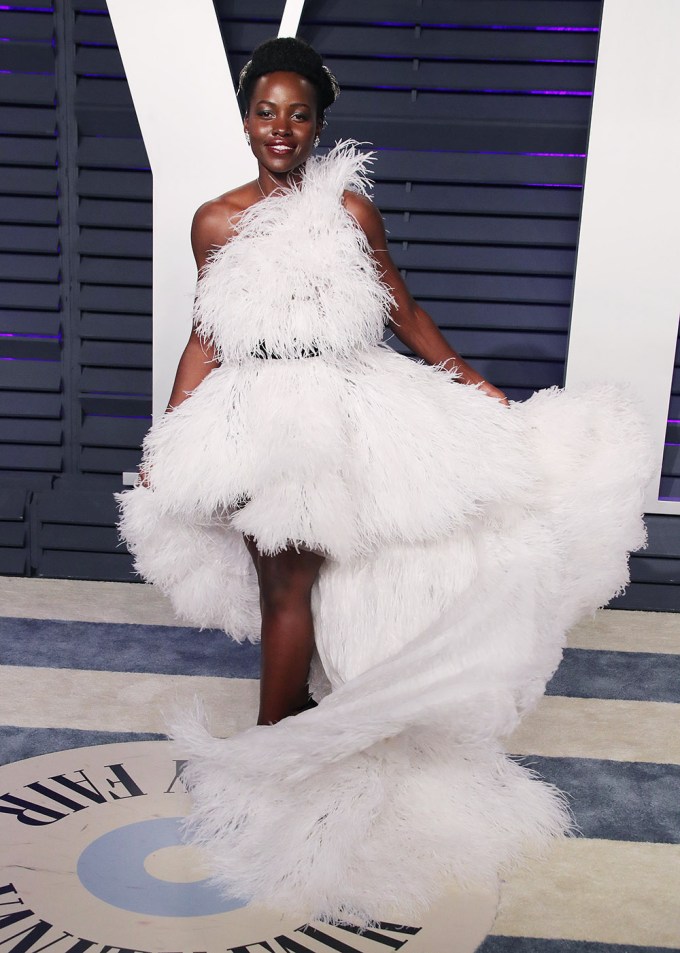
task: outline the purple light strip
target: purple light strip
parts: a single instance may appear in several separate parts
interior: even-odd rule
[[[53,12],[52,6],[42,7],[28,7],[22,6],[0,5],[0,11],[36,12]]]
[[[43,335],[28,333],[2,332],[0,334],[0,338],[22,339],[51,340],[60,341],[63,337],[60,335]]]
[[[565,96],[584,97],[592,97],[592,91],[556,90],[522,89],[474,88],[466,88],[430,86],[417,88],[419,92],[446,92],[455,93],[513,95],[526,95]],[[376,85],[371,88],[378,89],[410,92],[413,88],[412,85]]]
[[[599,33],[599,27],[581,27],[557,26],[493,24],[468,24],[434,23],[419,21],[371,21],[360,24],[365,26],[412,28],[417,26],[422,28],[431,29],[468,31],[507,31],[522,32]]]
[[[371,151],[378,152],[392,152],[415,151],[426,153],[433,153],[455,155],[508,155],[527,156],[550,157],[565,157],[586,158],[587,153],[565,153],[543,152],[511,152],[476,150],[460,151],[428,149],[414,150],[406,150],[394,147],[373,147]]]

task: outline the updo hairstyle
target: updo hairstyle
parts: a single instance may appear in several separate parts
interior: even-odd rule
[[[252,90],[257,79],[266,74],[278,71],[288,71],[297,73],[310,81],[315,88],[317,95],[317,108],[318,118],[324,121],[324,111],[334,103],[341,90],[336,79],[323,63],[322,58],[311,46],[301,39],[289,37],[268,39],[258,46],[240,73],[238,91],[244,111],[248,111]]]

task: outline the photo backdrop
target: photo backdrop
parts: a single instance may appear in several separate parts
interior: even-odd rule
[[[33,0],[0,8],[0,142],[0,569],[2,573],[132,581],[130,556],[118,545],[112,493],[121,488],[121,472],[135,470],[151,410],[151,179],[146,154],[104,0]],[[601,0],[378,0],[360,6],[352,0],[307,0],[300,35],[318,48],[344,88],[322,138],[322,148],[345,136],[371,142],[377,150],[375,199],[389,228],[390,248],[414,295],[428,309],[453,345],[515,400],[563,379]],[[632,561],[633,585],[616,606],[680,611],[680,517],[649,516],[650,548]],[[255,45],[278,32],[283,0],[215,0],[234,78]],[[661,494],[680,499],[680,377],[677,356]]]

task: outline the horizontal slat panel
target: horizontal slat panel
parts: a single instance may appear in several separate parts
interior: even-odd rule
[[[610,602],[609,607],[613,609],[624,609],[640,611],[663,611],[680,612],[680,586],[657,584],[637,583],[630,586],[624,594]]]
[[[60,359],[60,340],[48,339],[42,339],[34,337],[17,335],[0,338],[0,357],[23,361],[50,361],[55,362]]]
[[[680,586],[680,559],[658,559],[642,557],[635,557],[631,562],[631,581],[635,583],[671,584]]]
[[[2,362],[0,378],[0,389],[14,391],[32,391],[59,392],[61,388],[61,370],[59,362],[23,360],[7,360]]]
[[[557,216],[577,219],[581,201],[581,189],[534,187],[509,187],[497,188],[489,184],[458,185],[454,184],[432,184],[426,181],[405,183],[384,181],[381,177],[382,161],[385,153],[378,153],[374,169],[375,178],[374,201],[384,211],[395,209],[442,213],[540,216],[549,217]]]
[[[442,58],[515,61],[557,59],[594,62],[597,48],[597,33],[483,30],[466,29],[458,30],[443,30],[424,27],[420,30],[409,27],[394,27],[364,23],[353,26],[309,22],[310,11],[306,11],[299,34],[327,56],[344,55],[351,50],[354,56],[398,55],[427,59]],[[229,26],[229,37],[232,50],[248,52],[272,35],[271,24],[232,22]],[[100,28],[99,33],[103,42],[107,42],[104,30]]]
[[[78,220],[81,225],[89,225],[101,227],[110,227],[152,229],[152,206],[151,201],[133,201],[102,199],[83,197],[79,203]]]
[[[55,224],[58,219],[58,206],[56,197],[44,198],[14,195],[8,196],[0,195],[0,222],[25,222]]]
[[[81,375],[81,390],[84,394],[89,392],[128,395],[149,395],[151,391],[151,375],[149,371],[133,370],[123,370],[115,368],[83,367]]]
[[[151,286],[152,276],[152,268],[150,260],[130,258],[124,261],[119,258],[96,258],[83,256],[80,265],[80,281],[94,283],[126,286],[133,285],[146,285]]]
[[[84,552],[112,553],[118,549],[118,542],[117,533],[114,527],[98,526],[89,526],[44,524],[41,528],[40,537],[40,544],[43,548],[56,551],[65,550]]]
[[[5,548],[3,547],[21,548],[26,546],[28,538],[28,534],[26,524],[18,523],[7,523],[0,521],[0,547]]]
[[[62,464],[63,456],[62,449],[41,445],[3,444],[0,459],[0,468],[4,470],[35,470],[49,472],[60,471]]]
[[[0,164],[22,164],[28,166],[56,166],[57,160],[57,144],[55,139],[38,139],[26,137],[18,137],[2,136],[0,140]]]
[[[509,302],[461,301],[433,300],[424,294],[419,296],[419,300],[440,327],[449,327],[462,330],[466,327],[480,329],[554,331],[567,332],[569,317],[569,305],[549,304],[517,304]]]
[[[34,108],[15,106],[0,106],[0,133],[8,135],[13,134],[25,134],[38,136],[42,135],[49,136],[56,134],[56,123],[55,110],[51,108]]]
[[[83,422],[81,433],[82,444],[93,447],[138,448],[149,427],[150,422],[148,418],[139,419],[124,417],[108,417],[88,415]]]
[[[83,447],[80,456],[80,468],[82,472],[90,472],[116,474],[133,471],[138,467],[141,457],[141,452],[139,448],[129,449],[112,449]]]
[[[57,337],[60,331],[60,317],[58,313],[24,310],[0,310],[0,333],[7,334],[30,334]]]
[[[2,294],[2,303],[5,308],[15,308],[40,309],[58,311],[60,304],[60,287],[56,284],[40,283],[36,282],[28,283],[17,281],[8,281],[3,285]]]
[[[26,550],[22,548],[16,549],[4,548],[0,548],[0,574],[5,575],[22,575],[26,574],[28,566],[28,554]]]
[[[510,4],[505,0],[441,0],[378,0],[362,5],[353,0],[308,0],[304,10],[304,21],[326,21],[337,23],[369,24],[377,21],[415,23],[458,24],[464,26],[473,26],[505,24],[519,26],[563,26],[596,27],[599,22],[601,4],[595,0],[570,0],[566,3],[557,3],[553,0],[515,0]],[[282,12],[282,0],[216,0],[215,7],[220,19],[276,19]],[[106,1],[101,0],[96,4],[87,4],[86,0],[77,0],[79,6],[97,8]]]
[[[572,280],[564,278],[483,274],[464,274],[415,271],[407,273],[408,284],[413,296],[425,295],[429,297],[452,298],[538,302],[551,302],[568,305],[571,299]]]
[[[9,42],[0,43],[0,70],[46,73],[53,71],[55,64],[54,50],[51,44],[28,41],[24,42],[14,39]]]
[[[83,413],[115,416],[115,415],[135,417],[139,418],[144,417],[150,425],[152,409],[150,397],[137,397],[133,395],[116,396],[110,395],[85,394],[80,398],[80,403]]]
[[[60,445],[62,440],[62,426],[60,421],[40,420],[32,420],[28,421],[15,418],[1,418],[0,423],[0,443]]]
[[[57,173],[55,169],[24,168],[5,167],[2,171],[1,188],[4,193],[17,193],[31,195],[55,195],[57,191]]]
[[[125,341],[151,343],[152,338],[152,323],[150,317],[139,315],[124,315],[102,314],[90,312],[83,312],[81,320],[81,338],[86,339],[113,341]]]
[[[29,393],[18,390],[18,382],[14,382],[17,389],[4,391],[0,389],[0,415],[9,417],[59,419],[62,410],[61,397],[59,393],[54,394],[44,393]]]
[[[58,227],[51,225],[47,226],[35,225],[0,225],[0,250],[20,250],[26,252],[42,252],[56,255],[59,250],[59,236]]]
[[[18,488],[12,489],[0,486],[0,520],[5,521],[22,521],[25,517],[27,502],[27,492],[22,488]]]
[[[403,214],[389,213],[383,216],[391,241],[435,241],[518,245],[575,247],[578,236],[578,222],[574,219],[526,218],[491,216],[402,213]]]
[[[82,342],[80,359],[83,366],[95,366],[117,368],[150,368],[152,360],[151,346],[147,344],[141,344],[129,342],[103,342],[86,340]]]
[[[339,116],[329,118],[329,128],[322,136],[323,146],[331,146],[336,139],[352,138],[370,143],[382,149],[397,151],[402,150],[406,141],[425,150],[435,150],[434,154],[443,152],[454,153],[458,150],[462,153],[556,153],[560,157],[554,159],[553,177],[549,179],[542,176],[529,178],[510,175],[501,175],[502,168],[496,164],[498,175],[490,181],[575,183],[582,180],[582,176],[569,171],[569,166],[584,160],[564,158],[563,155],[579,155],[585,153],[587,142],[586,126],[519,123],[504,123],[482,124],[461,121],[408,119],[402,122],[398,118],[360,115],[349,117]],[[409,178],[417,180],[425,178],[410,170]],[[468,181],[482,181],[484,177],[472,174]],[[506,158],[502,155],[490,158]]]
[[[396,154],[391,151],[379,151],[375,167],[381,181],[393,180],[432,183],[438,182],[453,183],[460,181],[467,183],[483,182],[492,185],[496,183],[527,183],[534,182],[557,183],[582,183],[585,162],[579,157],[523,155],[471,155],[455,152],[435,153],[404,150]]]
[[[529,247],[505,247],[498,245],[463,245],[410,242],[404,247],[400,242],[388,242],[392,258],[399,268],[410,270],[430,269],[484,272],[511,274],[565,276],[572,280],[575,261],[575,251],[570,249],[552,249]]]
[[[587,124],[590,107],[589,97],[563,95],[555,96],[514,94],[504,95],[425,91],[415,94],[402,90],[380,91],[370,90],[370,102],[379,117],[396,117],[402,122],[415,119],[419,121],[488,122],[556,123]],[[332,116],[334,120],[358,115],[365,112],[367,94],[360,90],[345,90],[332,107]]]
[[[133,109],[133,101],[127,83],[124,79],[103,79],[88,77],[80,77],[77,82],[76,91],[76,106],[93,105],[106,108],[110,106]]]
[[[42,553],[40,565],[37,575],[50,578],[64,578],[137,582],[141,581],[134,572],[132,566],[132,557],[125,553],[117,554],[88,553],[86,557],[82,552],[74,552],[46,550]]]
[[[53,14],[50,8],[43,9],[37,4],[30,13],[0,8],[0,36],[15,39],[24,39],[37,40],[49,42],[53,34]]]
[[[103,108],[99,106],[81,105],[77,111],[77,121],[81,136],[100,136],[108,138],[118,137],[129,138],[140,137],[141,133],[135,112],[131,109]]]
[[[151,260],[152,254],[152,233],[148,231],[125,229],[82,228],[79,237],[79,250],[82,255],[103,255],[130,258],[146,259]]]
[[[57,255],[13,254],[5,252],[0,254],[0,279],[44,281],[56,282],[59,278],[60,268],[60,263]]]
[[[680,476],[680,445],[667,445],[664,450],[663,463],[662,472],[664,476]]]
[[[17,104],[26,103],[33,105],[53,105],[55,101],[56,89],[54,76],[49,74],[45,75],[33,74],[26,72],[14,72],[0,76],[0,102]]]
[[[81,307],[85,310],[95,310],[112,313],[125,312],[129,313],[150,314],[152,310],[151,290],[147,288],[134,288],[114,287],[110,288],[96,285],[84,285],[81,290]]]
[[[36,494],[37,516],[41,523],[68,524],[90,526],[110,527],[115,523],[117,516],[117,508],[112,494],[107,492],[91,491],[84,489],[62,490],[58,488],[50,492]]]
[[[119,139],[84,137],[79,144],[77,158],[79,165],[84,166],[95,166],[101,168],[131,168],[148,170],[150,166],[142,138]]]
[[[138,172],[124,171],[92,170],[82,169],[78,177],[78,194],[85,196],[94,196],[112,198],[130,198],[150,200],[152,195],[152,185],[151,174],[144,170]]]

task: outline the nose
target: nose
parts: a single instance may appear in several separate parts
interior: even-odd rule
[[[287,117],[278,117],[272,131],[274,135],[283,137],[291,134],[290,124]]]

